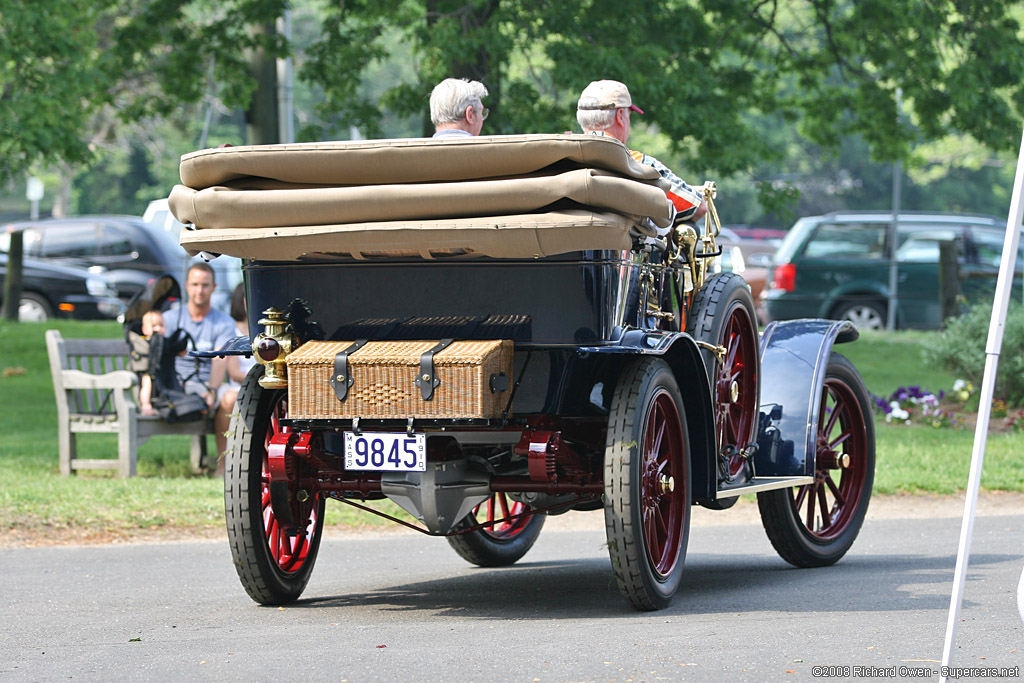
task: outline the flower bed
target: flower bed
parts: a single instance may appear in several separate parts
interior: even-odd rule
[[[960,429],[973,428],[977,420],[977,388],[971,383],[958,378],[950,392],[940,391],[936,394],[918,386],[900,387],[888,397],[872,395],[875,414],[884,417],[886,423],[911,425],[917,424],[940,428]],[[989,429],[993,431],[1024,431],[1024,410],[1010,411],[1004,399],[993,399]]]

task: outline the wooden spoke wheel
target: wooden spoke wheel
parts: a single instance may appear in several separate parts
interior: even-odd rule
[[[677,383],[667,364],[659,359],[640,359],[627,364],[616,387],[609,418],[604,471],[606,532],[612,565],[621,592],[638,609],[652,610],[667,607],[680,584],[688,539],[691,498],[687,424]]]
[[[872,491],[875,460],[875,438],[868,393],[854,366],[843,356],[833,352],[829,361],[821,401],[814,457],[814,482],[794,488],[758,493],[758,503],[764,528],[775,549],[787,562],[800,567],[828,566],[839,560],[851,547],[863,523]]]
[[[523,557],[537,540],[545,519],[543,514],[532,515],[527,514],[530,510],[529,506],[509,498],[503,493],[493,493],[491,497],[476,507],[459,525],[463,528],[487,522],[493,523],[480,529],[447,537],[449,543],[461,557],[473,564],[484,567],[506,566],[514,563]],[[509,517],[514,517],[506,521],[499,521]]]
[[[759,406],[759,347],[755,308],[749,288],[741,276],[734,273],[721,273],[711,277],[696,296],[688,321],[688,332],[696,339],[723,349],[721,354],[706,348],[701,350],[708,373],[715,413],[716,441],[720,456],[719,481],[729,483],[750,473],[742,450],[755,441]],[[735,501],[735,497],[721,501],[702,502],[710,507],[730,507]]]
[[[299,597],[306,586],[316,558],[322,534],[325,499],[320,495],[299,495],[298,476],[302,466],[298,462],[290,463],[287,469],[292,478],[287,483],[288,510],[299,531],[290,534],[275,514],[271,502],[269,447],[273,438],[288,430],[281,422],[287,415],[287,396],[285,390],[265,390],[257,383],[264,369],[257,364],[243,381],[236,404],[237,412],[232,418],[228,442],[225,481],[227,529],[233,558],[242,584],[254,601],[267,605],[278,605],[293,601]]]

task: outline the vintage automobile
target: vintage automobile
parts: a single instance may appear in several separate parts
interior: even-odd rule
[[[375,512],[366,502],[388,498],[410,513],[423,533],[445,537],[460,556],[481,567],[513,564],[534,545],[546,517],[574,510],[603,511],[613,572],[623,595],[639,610],[667,607],[682,581],[692,504],[725,511],[742,494],[755,492],[766,532],[782,559],[802,568],[830,565],[845,555],[860,530],[870,498],[874,468],[874,433],[867,392],[855,368],[832,345],[857,339],[849,322],[805,320],[771,324],[759,338],[752,295],[740,275],[708,272],[719,228],[713,183],[703,187],[711,209],[703,225],[673,224],[657,171],[634,162],[623,145],[608,138],[568,134],[321,143],[202,150],[185,156],[169,204],[187,226],[179,240],[188,252],[242,257],[252,335],[219,352],[253,354],[259,361],[242,385],[229,439],[225,488],[228,535],[241,584],[256,602],[275,606],[300,598],[317,558],[327,498]]]

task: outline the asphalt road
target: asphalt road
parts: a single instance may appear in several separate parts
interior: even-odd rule
[[[771,681],[857,678],[858,667],[862,677],[882,681],[885,668],[933,669],[919,680],[938,680],[960,521],[949,519],[869,519],[852,551],[836,567],[814,570],[793,570],[776,556],[758,523],[693,528],[684,586],[670,609],[654,613],[635,613],[617,593],[600,530],[545,530],[534,548],[518,566],[482,570],[463,563],[444,540],[406,533],[326,539],[304,599],[288,608],[262,608],[251,602],[237,580],[225,541],[0,550],[0,680],[5,681],[444,681]],[[1015,600],[1024,547],[1024,515],[978,517],[954,663],[958,666],[1021,667],[1022,627]]]

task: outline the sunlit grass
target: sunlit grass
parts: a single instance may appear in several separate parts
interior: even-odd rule
[[[71,477],[59,476],[56,425],[56,409],[44,338],[45,329],[58,328],[66,338],[116,338],[122,335],[121,326],[110,322],[59,321],[55,323],[15,325],[0,323],[0,341],[5,349],[0,372],[0,530],[41,531],[76,527],[108,532],[170,528],[201,530],[224,528],[224,483],[218,478],[190,472],[188,436],[155,436],[139,448],[136,478],[117,479],[112,471],[83,471]],[[325,524],[369,527],[389,526],[391,522],[334,501],[328,503]],[[82,458],[116,458],[117,445],[116,434],[79,435],[78,452]],[[373,504],[407,520],[409,516],[388,501]],[[215,449],[213,438],[208,436],[208,449]]]
[[[880,396],[888,396],[898,387],[917,385],[936,394],[950,390],[957,377],[940,367],[928,366],[922,359],[922,349],[929,336],[938,333],[922,331],[900,331],[895,333],[873,332],[863,332],[857,341],[836,346],[835,350],[849,358],[857,368],[870,392]]]
[[[875,491],[879,493],[918,492],[949,494],[964,490],[968,479],[975,436],[974,430],[935,429],[927,426],[895,426],[881,424],[877,430]],[[991,433],[987,433],[981,484],[983,488],[991,490],[1024,491],[1024,437],[1019,433]]]

